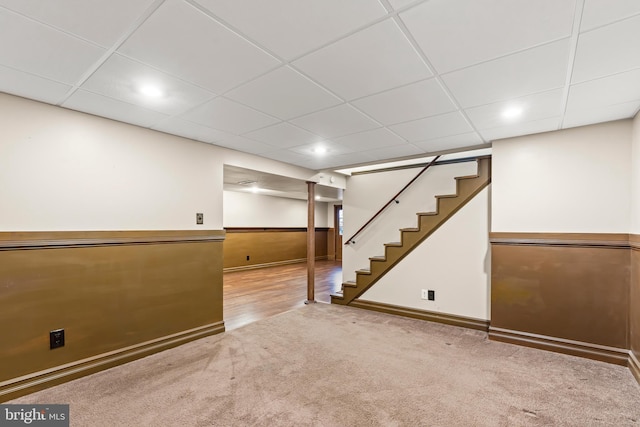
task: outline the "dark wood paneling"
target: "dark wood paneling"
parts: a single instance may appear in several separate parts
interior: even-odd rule
[[[12,326],[4,329],[3,344],[0,348],[0,390],[10,387],[16,378],[33,375],[126,349],[180,335],[186,331],[207,328],[213,333],[224,330],[222,310],[222,231],[145,231],[139,232],[0,233],[0,324]],[[65,347],[49,350],[49,330],[65,328]]]
[[[228,228],[224,245],[224,269],[235,269],[244,267],[274,265],[295,262],[302,262],[306,260],[307,253],[306,246],[306,228],[294,228],[290,229],[282,228],[271,229],[267,228]],[[328,228],[316,228],[315,235],[315,245],[316,257],[327,258]]]
[[[628,235],[576,235],[516,233],[506,236],[491,235],[492,247],[491,326],[494,328],[543,336],[549,339],[555,338],[619,349],[629,349],[629,313],[630,263]]]
[[[330,260],[336,260],[336,230],[333,228],[329,228],[327,234],[327,258]],[[340,260],[340,258],[337,259]]]
[[[635,357],[636,363],[640,358],[640,235],[630,235],[630,243],[632,247],[631,255],[630,306],[630,348]],[[640,365],[635,364],[637,378],[640,383]]]
[[[489,321],[485,320],[466,317],[411,308],[382,303],[357,299],[351,302],[350,306],[375,311],[423,320],[484,331],[488,331],[489,327]]]

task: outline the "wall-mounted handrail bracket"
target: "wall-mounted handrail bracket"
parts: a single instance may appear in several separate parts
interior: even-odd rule
[[[355,243],[354,238],[359,234],[371,223],[391,204],[394,202],[399,205],[398,197],[425,172],[441,157],[438,155],[429,163],[410,181],[396,194],[377,212],[355,233],[348,239],[346,241],[343,245],[347,245],[351,243]]]

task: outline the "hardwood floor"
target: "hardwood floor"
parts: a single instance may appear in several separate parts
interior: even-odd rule
[[[255,321],[281,313],[303,305],[307,295],[307,277],[306,262],[288,265],[225,273],[223,290],[224,316],[226,330],[231,330]],[[341,261],[316,261],[315,268],[315,289],[316,301],[330,303],[330,294],[341,289],[342,277]]]

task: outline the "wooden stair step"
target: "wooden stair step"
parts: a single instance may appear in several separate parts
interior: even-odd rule
[[[351,284],[343,283],[343,292],[332,297],[332,301],[337,304],[348,305],[355,299],[360,297],[364,293],[399,262],[405,256],[417,247],[436,230],[471,200],[491,182],[491,159],[487,157],[478,159],[477,174],[455,177],[456,190],[455,194],[444,194],[435,196],[436,200],[436,211],[418,213],[418,227],[401,228],[401,241],[384,243],[385,251],[385,256],[376,256],[369,258],[370,262],[369,269],[361,269],[356,272],[356,281]]]
[[[342,283],[343,288],[346,287],[353,287],[353,288],[357,287],[357,283],[354,281],[347,281]],[[341,290],[340,292],[342,292]]]
[[[343,294],[337,292],[329,296],[333,299],[343,300],[344,298]]]

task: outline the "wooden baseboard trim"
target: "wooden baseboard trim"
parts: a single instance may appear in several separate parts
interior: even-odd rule
[[[412,318],[472,329],[484,331],[488,331],[489,327],[489,321],[485,320],[454,315],[434,312],[412,308],[356,299],[347,305],[354,307],[370,310]]]
[[[223,273],[233,272],[237,271],[241,271],[257,269],[272,267],[286,265],[300,263],[304,263],[308,260],[305,257],[300,259],[286,260],[267,263],[255,264],[245,266],[229,267],[223,269]],[[329,259],[327,255],[314,257],[317,260],[325,260]]]
[[[633,352],[631,351],[629,352],[629,356],[628,365],[630,370],[633,375],[638,383],[640,384],[640,363]]]
[[[215,323],[174,334],[117,350],[31,374],[6,381],[0,383],[0,403],[28,394],[66,382],[144,357],[161,351],[169,349],[194,340],[221,333],[225,331],[224,320]]]
[[[627,349],[622,349],[583,342],[570,340],[554,337],[498,328],[489,327],[489,339],[514,344],[545,350],[577,356],[619,365],[628,366],[629,352]]]

